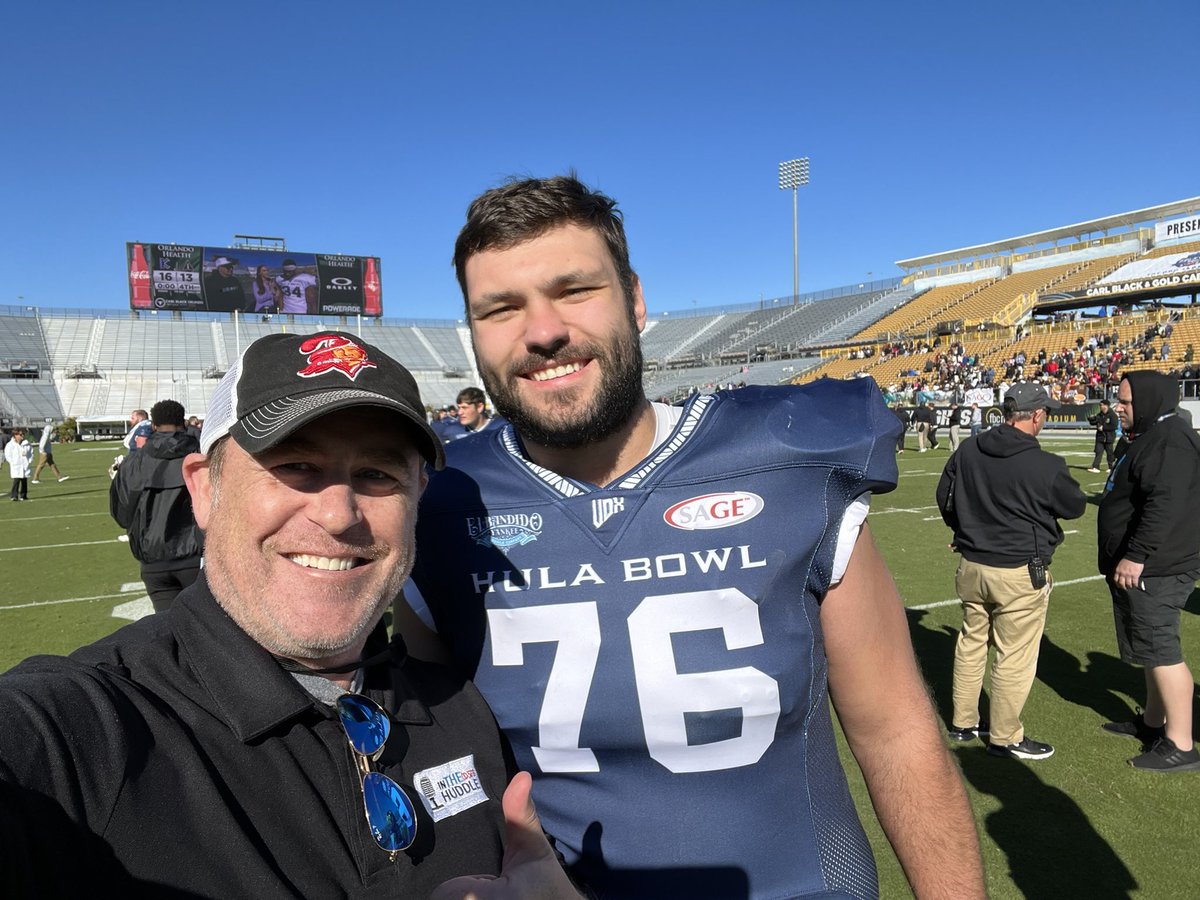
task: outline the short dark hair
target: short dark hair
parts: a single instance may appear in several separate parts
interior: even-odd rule
[[[456,399],[456,403],[483,404],[487,401],[484,393],[479,387],[468,387],[459,392]]]
[[[166,399],[154,404],[151,408],[150,418],[153,426],[170,425],[180,427],[185,425],[184,407],[177,401]]]
[[[492,249],[503,250],[540,236],[556,227],[569,224],[596,230],[604,240],[616,268],[620,284],[628,302],[632,305],[635,275],[630,263],[628,246],[623,226],[623,216],[613,199],[584,185],[572,171],[565,175],[542,179],[513,177],[501,186],[487,191],[471,202],[467,214],[467,220],[456,241],[453,263],[464,301],[468,301],[465,268],[470,256]]]
[[[1105,406],[1111,406],[1110,400],[1106,399],[1101,399],[1100,401],[1100,405]]]

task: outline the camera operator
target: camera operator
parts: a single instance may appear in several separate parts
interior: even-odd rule
[[[1109,401],[1105,399],[1100,401],[1100,408],[1097,414],[1089,417],[1088,421],[1096,429],[1094,450],[1095,454],[1092,464],[1087,471],[1093,473],[1099,473],[1101,457],[1105,456],[1108,470],[1112,470],[1115,455],[1114,448],[1119,420],[1117,414],[1111,409]]]
[[[1037,440],[1049,410],[1060,406],[1040,384],[1019,383],[1010,388],[1003,403],[1005,423],[965,442],[948,460],[937,489],[937,502],[944,520],[954,533],[954,547],[962,556],[956,575],[956,587],[963,606],[963,623],[956,642],[953,678],[953,717],[947,736],[959,742],[987,735],[989,755],[1031,760],[1048,758],[1055,748],[1025,736],[1020,715],[1034,679],[1052,582],[1047,568],[1063,534],[1057,520],[1079,518],[1086,509],[1086,498],[1061,458],[1041,449]],[[979,718],[979,701],[990,643],[997,647],[990,680],[991,728]]]

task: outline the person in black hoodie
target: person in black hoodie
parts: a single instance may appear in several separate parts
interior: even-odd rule
[[[1089,420],[1096,430],[1095,436],[1094,457],[1092,464],[1087,471],[1091,473],[1100,473],[1099,465],[1103,456],[1106,460],[1108,470],[1112,470],[1115,457],[1114,446],[1118,424],[1118,417],[1111,409],[1109,400],[1101,400],[1098,413]]]
[[[153,432],[140,452],[129,456],[118,469],[110,487],[110,512],[115,521],[128,532],[131,553],[141,563],[141,576],[156,612],[165,610],[183,588],[193,583],[199,574],[203,543],[202,533],[194,520],[191,500],[182,475],[182,461],[188,454],[200,452],[198,439],[187,432],[183,406],[175,400],[161,400],[150,409]]]
[[[1118,648],[1123,661],[1143,666],[1147,695],[1144,712],[1128,722],[1110,722],[1102,726],[1107,732],[1139,739],[1145,752],[1128,761],[1134,768],[1157,772],[1200,771],[1200,752],[1194,747],[1192,729],[1193,678],[1181,652],[1179,615],[1200,575],[1200,534],[1193,519],[1200,502],[1200,437],[1177,411],[1179,390],[1177,378],[1150,370],[1124,374],[1117,395],[1117,412],[1128,441],[1110,476],[1098,512],[1098,564],[1112,595]]]
[[[953,717],[947,734],[952,740],[965,741],[988,735],[988,754],[1023,759],[1045,759],[1054,753],[1053,746],[1026,737],[1020,715],[1036,674],[1039,645],[1044,628],[1052,579],[1047,571],[1055,548],[1064,540],[1058,520],[1079,518],[1086,509],[1086,498],[1061,458],[1041,449],[1036,437],[1044,425],[1049,409],[1060,406],[1041,385],[1020,382],[1009,389],[1003,404],[1005,423],[964,441],[947,462],[937,489],[937,502],[944,521],[954,531],[954,547],[962,556],[956,575],[956,587],[963,606],[963,623],[956,642],[953,682]],[[991,728],[979,718],[979,703],[990,643],[997,647],[990,680]]]

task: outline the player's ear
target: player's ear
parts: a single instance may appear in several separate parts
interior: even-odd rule
[[[638,332],[643,332],[646,323],[647,313],[641,283],[636,273],[633,273],[632,292],[632,309]]]

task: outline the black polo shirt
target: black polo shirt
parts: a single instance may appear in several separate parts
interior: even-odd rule
[[[374,843],[365,820],[359,776],[345,735],[332,709],[316,701],[219,607],[202,576],[168,611],[149,617],[67,657],[33,657],[0,677],[0,895],[41,897],[115,891],[122,896],[356,898],[426,897],[438,883],[460,874],[498,873],[502,854],[500,801],[510,770],[495,721],[477,691],[442,667],[406,658],[402,644],[393,642],[389,662],[368,669],[363,692],[392,713],[392,733],[377,767],[405,788],[418,812],[418,839],[394,862]],[[473,790],[472,769],[488,800],[465,809],[462,794]],[[381,626],[368,643],[368,653],[385,648],[387,636]],[[439,804],[438,790],[453,783],[456,790]]]

